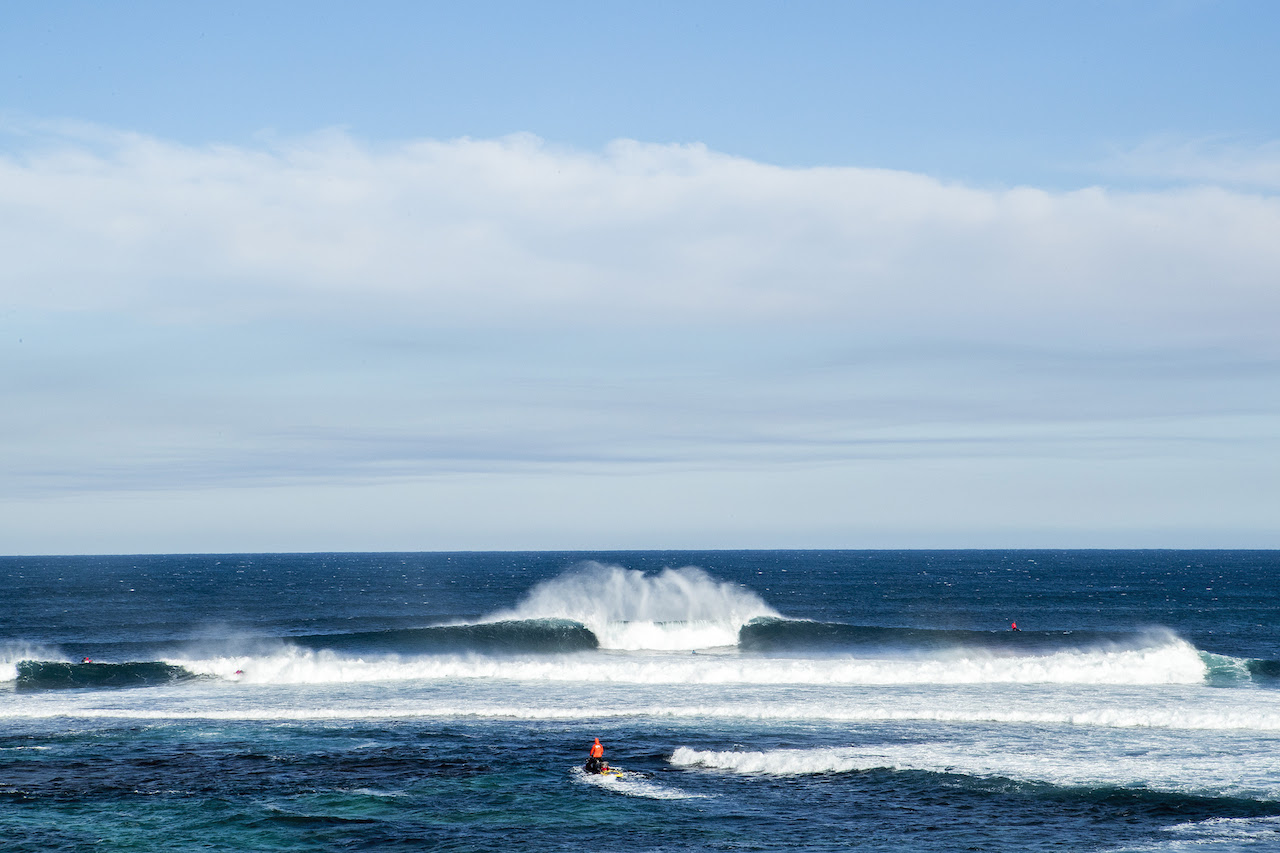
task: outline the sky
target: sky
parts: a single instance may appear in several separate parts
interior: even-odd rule
[[[10,3],[0,6],[0,554],[653,548],[1280,547],[1280,97],[1280,6],[1266,1],[703,3]]]

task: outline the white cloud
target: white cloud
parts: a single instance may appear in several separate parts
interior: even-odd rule
[[[856,168],[785,169],[716,153],[697,145],[651,145],[621,140],[599,153],[559,149],[528,136],[367,146],[337,131],[248,149],[219,146],[194,148],[130,134],[47,136],[0,160],[0,289],[7,304],[50,309],[121,310],[145,316],[196,319],[313,315],[411,318],[443,323],[608,322],[646,324],[833,323],[862,334],[1058,340],[1071,343],[1096,339],[1159,344],[1191,340],[1269,346],[1280,317],[1280,199],[1212,187],[1120,194],[1097,188],[1056,194],[1027,187],[995,190],[945,184],[923,175]]]
[[[1181,529],[1186,543],[1263,542],[1280,501],[1273,474],[1280,409],[1280,198],[1211,185],[1136,193],[974,188],[907,173],[853,168],[785,169],[688,146],[618,141],[599,153],[560,149],[532,137],[366,145],[338,131],[247,147],[190,147],[98,127],[28,128],[0,162],[0,537],[29,552],[67,549],[62,531],[74,527],[78,550],[649,545],[1158,544]]]
[[[1188,139],[1180,137],[1160,136],[1145,141],[1128,149],[1119,151],[1100,167],[1106,173],[1148,180],[1232,187],[1241,191],[1273,194],[1280,190],[1280,142],[1253,144],[1221,137]]]

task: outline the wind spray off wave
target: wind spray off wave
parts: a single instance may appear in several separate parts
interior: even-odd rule
[[[666,569],[655,575],[589,561],[575,570],[535,586],[514,609],[491,615],[488,620],[568,619],[586,626],[597,638],[603,649],[672,651],[737,646],[740,629],[755,618],[780,616],[752,591],[735,584],[718,581],[696,567]]]

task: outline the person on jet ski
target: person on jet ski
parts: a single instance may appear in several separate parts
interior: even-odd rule
[[[591,746],[588,759],[584,766],[584,770],[589,773],[603,773],[608,770],[608,766],[603,757],[603,748],[598,737],[596,737],[592,746]]]

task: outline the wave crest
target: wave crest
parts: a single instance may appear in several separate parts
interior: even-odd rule
[[[459,653],[504,654],[542,654],[565,653],[598,648],[597,639],[582,624],[566,619],[536,619],[517,621],[497,621],[478,624],[450,625],[368,632],[300,636],[287,638],[289,643],[311,649],[374,654],[436,654]]]
[[[716,580],[699,567],[668,568],[655,575],[590,561],[571,571],[535,586],[514,609],[491,615],[488,620],[566,619],[584,625],[596,636],[602,648],[625,650],[687,650],[736,645],[741,627],[760,617],[780,617],[757,594],[739,585]]]
[[[16,687],[20,690],[45,690],[89,688],[144,687],[170,683],[195,678],[193,673],[180,667],[159,661],[147,661],[116,663],[83,662],[78,664],[63,662],[26,660],[16,664]]]

